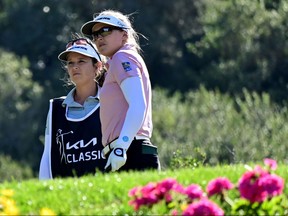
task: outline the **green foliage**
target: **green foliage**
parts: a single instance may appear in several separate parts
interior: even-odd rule
[[[239,199],[233,206],[232,213],[232,215],[287,215],[288,213],[288,203],[287,196],[286,198],[284,194],[280,196],[274,197],[265,201],[262,203],[254,203],[252,204],[248,201],[243,199]]]
[[[1,82],[0,89],[0,123],[0,148],[3,153],[11,155],[16,161],[16,157],[20,161],[25,159],[27,163],[31,163],[30,165],[36,162],[39,158],[38,154],[40,154],[39,150],[40,146],[33,145],[32,138],[38,139],[36,132],[39,124],[38,114],[40,107],[39,99],[43,89],[36,83],[32,81],[32,72],[28,69],[29,65],[26,58],[20,58],[11,53],[7,52],[4,50],[0,50],[0,78]]]
[[[0,155],[0,182],[3,182],[8,181],[6,182],[13,181],[19,181],[31,178],[33,177],[33,173],[31,168],[27,165],[18,163],[17,162],[12,160],[10,156]]]
[[[88,176],[80,178],[71,178],[40,181],[36,179],[32,179],[25,181],[17,182],[19,181],[7,182],[0,184],[0,193],[3,189],[15,191],[12,198],[22,215],[38,215],[41,208],[48,208],[52,210],[58,215],[135,215],[133,208],[128,203],[130,199],[127,194],[131,189],[137,186],[145,185],[150,182],[157,182],[165,178],[170,177],[174,178],[185,187],[193,183],[199,184],[204,191],[208,182],[213,179],[220,176],[224,176],[228,178],[233,182],[237,182],[237,180],[245,170],[242,164],[233,166],[200,167],[195,169],[185,168],[187,169],[170,170],[162,172],[153,171],[139,172],[129,172],[102,174],[97,174],[94,176]],[[154,215],[164,210],[157,209],[147,209],[147,211],[138,212],[139,215]],[[277,171],[277,174],[284,177],[288,175],[286,166],[280,165]],[[238,194],[231,194],[232,199],[236,198]],[[284,193],[288,192],[286,187]]]
[[[287,77],[285,71],[287,67],[287,42],[286,27],[287,1],[281,0],[250,1],[246,0],[213,1],[209,0],[182,0],[170,2],[165,2],[158,0],[151,2],[145,0],[116,2],[112,0],[103,1],[95,0],[82,4],[78,1],[72,0],[64,0],[60,1],[52,0],[42,1],[34,0],[12,1],[1,1],[0,26],[3,32],[0,37],[0,46],[12,51],[21,56],[27,56],[31,64],[34,79],[48,89],[45,93],[48,98],[65,92],[59,80],[62,75],[57,56],[63,49],[67,40],[71,38],[71,33],[79,32],[81,25],[92,18],[93,14],[107,8],[120,10],[128,14],[133,13],[133,23],[137,31],[143,33],[150,41],[141,39],[141,44],[144,51],[144,56],[148,66],[153,84],[173,91],[178,90],[185,92],[192,89],[197,89],[202,83],[209,89],[217,88],[224,92],[241,93],[242,87],[259,92],[265,91],[271,93],[272,99],[279,101],[286,100],[286,87]],[[14,22],[19,19],[21,13],[21,22]],[[17,39],[21,34],[21,40]],[[28,35],[27,32],[34,32]]]
[[[226,177],[220,176],[209,181],[205,190],[194,183],[186,187],[173,178],[167,178],[160,181],[139,186],[134,187],[129,194],[131,198],[130,203],[137,212],[142,211],[147,214],[151,212],[159,214],[184,215],[195,215],[195,211],[199,214],[209,214],[207,209],[218,209],[218,213],[209,213],[213,215],[287,215],[288,211],[287,207],[288,197],[283,191],[285,187],[283,178],[273,172],[277,169],[277,164],[275,160],[267,159],[270,161],[264,160],[265,168],[258,164],[254,168],[246,166],[249,170],[244,173],[237,182],[233,183]],[[205,206],[203,211],[199,205]],[[185,212],[192,212],[190,214]]]
[[[250,91],[264,92],[268,92],[274,101],[281,102],[287,98],[283,93],[287,91],[286,85],[288,78],[286,73],[287,63],[287,49],[288,45],[286,32],[287,26],[287,21],[286,16],[288,8],[288,1],[256,1],[242,0],[220,1],[206,0],[205,7],[200,18],[200,22],[203,27],[203,37],[195,43],[189,43],[188,48],[202,60],[201,73],[206,76],[201,79],[206,87],[210,89],[218,88],[223,92],[229,92],[235,94],[241,94],[243,86]]]
[[[127,14],[133,13],[133,24],[138,32],[143,33],[149,40],[140,39],[144,58],[147,65],[155,92],[153,106],[154,129],[153,140],[159,147],[162,165],[164,169],[170,166],[170,162],[177,149],[181,152],[176,167],[183,166],[190,160],[203,161],[197,150],[205,153],[205,163],[211,164],[226,163],[237,163],[242,161],[257,160],[263,155],[285,160],[287,134],[285,101],[287,101],[288,63],[287,16],[288,2],[284,0],[263,0],[259,1],[241,0],[216,1],[212,0],[180,0],[171,2],[160,0],[149,1],[143,0],[136,1],[94,0],[85,2],[74,0],[23,0],[19,1],[9,0],[1,0],[0,5],[0,25],[2,32],[0,36],[0,79],[1,83],[0,90],[0,150],[11,155],[13,159],[24,160],[32,166],[34,171],[38,169],[42,148],[41,137],[44,133],[46,115],[48,110],[48,99],[66,94],[68,90],[64,88],[61,78],[65,75],[57,56],[64,48],[72,33],[79,32],[81,25],[92,18],[93,14],[108,8],[120,10]],[[275,101],[282,105],[282,109],[273,105]],[[158,87],[168,91],[157,89]]]
[[[266,157],[271,157],[280,161],[286,159],[287,146],[285,144],[288,137],[287,116],[287,109],[279,107],[271,102],[268,94],[249,93],[247,90],[243,90],[243,97],[239,97],[233,98],[226,94],[222,94],[218,91],[209,91],[201,86],[200,91],[191,91],[185,97],[181,98],[180,94],[168,95],[167,91],[157,89],[154,92],[153,111],[154,131],[152,139],[155,144],[159,146],[160,157],[163,168],[167,168],[171,163],[171,159],[175,161],[174,155],[177,151],[181,152],[182,163],[189,158],[201,161],[205,158],[204,163],[209,165],[237,163],[253,161],[259,161]],[[199,152],[205,154],[203,158]],[[179,160],[177,166],[181,166]]]
[[[203,161],[204,161],[205,157],[205,153],[199,151],[199,149],[195,149],[196,152],[198,152],[201,160],[201,161],[195,158],[192,157],[192,156],[185,154],[179,150],[175,150],[177,151],[173,153],[173,156],[170,162],[169,168],[173,170],[183,168],[190,168],[194,169],[194,168],[198,167],[204,163],[202,162],[202,163],[200,162]]]

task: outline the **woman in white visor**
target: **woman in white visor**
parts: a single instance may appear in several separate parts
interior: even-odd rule
[[[103,146],[101,142],[102,138],[99,111],[100,107],[99,98],[99,91],[103,81],[104,73],[100,56],[96,50],[93,43],[89,39],[77,37],[66,45],[66,50],[59,54],[58,59],[64,63],[67,73],[67,83],[75,86],[65,97],[55,98],[50,100],[50,105],[46,123],[45,138],[45,146],[40,164],[39,179],[49,179],[59,177],[73,177],[82,176],[88,174],[93,174],[97,171],[103,171],[107,161],[102,154]]]
[[[106,170],[118,171],[137,170],[156,169],[160,170],[160,165],[158,156],[157,147],[151,143],[150,139],[152,135],[152,131],[153,127],[152,120],[151,99],[152,95],[151,86],[149,75],[146,65],[140,54],[141,49],[138,40],[138,35],[132,27],[131,23],[128,17],[120,12],[111,10],[105,10],[96,16],[93,20],[86,23],[81,27],[81,32],[92,37],[99,53],[107,57],[108,59],[106,66],[107,71],[100,95],[100,101],[101,105],[100,116],[102,128],[102,142],[105,147],[103,153],[108,160],[105,166]]]

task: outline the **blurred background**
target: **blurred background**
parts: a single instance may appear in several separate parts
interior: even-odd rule
[[[287,17],[288,2],[284,0],[190,0],[165,1],[161,0],[87,0],[83,1],[75,0],[0,0],[0,177],[0,181],[36,177],[43,149],[45,125],[50,98],[66,95],[69,90],[62,80],[65,72],[57,57],[71,38],[71,34],[79,32],[82,24],[93,19],[93,13],[98,13],[105,9],[114,9],[131,15],[135,29],[149,39],[140,39],[144,59],[149,69],[154,94],[153,103],[154,132],[152,140],[158,147],[163,169],[190,166],[192,162],[210,165],[238,163],[260,160],[264,157],[272,157],[283,162],[287,162],[287,143],[288,129],[286,125],[287,116],[288,70],[288,21]]]

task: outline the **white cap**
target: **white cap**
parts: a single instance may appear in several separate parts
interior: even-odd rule
[[[95,17],[93,20],[86,23],[81,27],[81,32],[86,35],[92,35],[92,30],[93,26],[97,23],[102,23],[117,27],[124,29],[128,29],[129,28],[124,22],[117,18],[113,16],[109,15],[102,15]]]
[[[92,47],[93,45],[89,43],[85,44],[81,43],[82,44],[77,44],[77,40],[74,40],[76,41],[71,43],[73,43],[72,46],[68,47],[65,51],[61,52],[58,56],[58,59],[63,61],[67,61],[67,55],[71,52],[73,52],[81,54],[89,57],[94,58],[98,61],[102,61],[101,60],[100,56],[94,47]],[[78,39],[81,40],[85,40],[83,39]]]

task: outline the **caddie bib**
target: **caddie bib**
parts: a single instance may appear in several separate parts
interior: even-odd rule
[[[86,174],[93,174],[98,170],[103,172],[106,161],[101,154],[103,147],[101,141],[102,137],[101,132],[101,125],[99,115],[99,107],[88,117],[79,121],[73,121],[67,120],[65,113],[66,113],[66,108],[62,106],[63,98],[57,98],[53,99],[52,112],[51,155],[51,165],[52,177],[65,177],[82,176]]]

